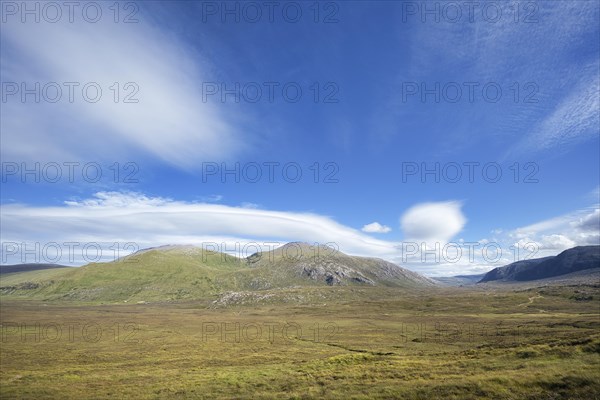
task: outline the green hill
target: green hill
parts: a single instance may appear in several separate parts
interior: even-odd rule
[[[3,296],[13,296],[44,300],[66,300],[100,302],[134,302],[175,301],[197,299],[216,299],[223,295],[241,291],[262,291],[278,289],[294,290],[305,287],[351,286],[416,287],[433,286],[432,281],[420,275],[383,260],[371,258],[353,257],[323,246],[313,247],[304,243],[291,243],[270,252],[256,253],[244,259],[191,246],[166,246],[144,250],[110,263],[94,263],[78,268],[58,269],[50,271],[41,271],[12,274],[10,283],[2,280],[0,292]]]
[[[61,268],[41,269],[21,272],[13,272],[0,275],[0,286],[4,292],[8,292],[13,291],[29,283],[49,280],[75,270],[73,267],[65,267]]]

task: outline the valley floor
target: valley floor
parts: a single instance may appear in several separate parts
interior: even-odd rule
[[[264,303],[207,308],[205,303],[95,305],[33,302],[2,297],[1,306],[0,398],[7,399],[95,399],[118,398],[154,399],[219,398],[254,399],[258,398],[435,399],[600,399],[600,340],[599,291],[597,286],[483,290],[454,288],[420,291],[388,291],[380,297],[367,289],[358,300],[347,296],[331,303],[332,293],[344,292],[345,288],[323,288],[329,292],[326,302],[301,305]]]

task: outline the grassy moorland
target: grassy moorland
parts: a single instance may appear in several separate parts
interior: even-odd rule
[[[524,288],[509,286],[482,289],[442,288],[323,287],[265,291],[266,295],[221,302],[211,299],[177,302],[94,304],[79,302],[26,300],[5,295],[1,299],[0,396],[7,399],[79,399],[132,398],[143,399],[230,398],[301,398],[504,399],[600,399],[600,347],[599,284],[589,284]]]

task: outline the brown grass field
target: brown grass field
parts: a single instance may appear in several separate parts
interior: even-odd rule
[[[141,304],[96,304],[30,301],[2,298],[0,318],[2,322],[0,388],[1,399],[94,399],[117,398],[156,399],[244,399],[269,398],[306,399],[310,398],[385,399],[600,399],[600,326],[598,285],[568,287],[479,289],[453,288],[417,291],[335,288],[322,288],[324,300],[300,303],[261,302],[215,308],[211,301]]]

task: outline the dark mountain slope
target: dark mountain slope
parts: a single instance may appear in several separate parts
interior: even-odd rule
[[[47,269],[68,268],[67,266],[56,264],[31,263],[30,263],[24,264],[4,265],[0,265],[0,274],[18,273],[39,270]]]
[[[600,246],[581,246],[566,250],[556,256],[536,259],[519,261],[505,266],[496,268],[486,274],[480,281],[480,283],[494,281],[528,281],[553,277],[571,273],[587,269],[600,268]]]

